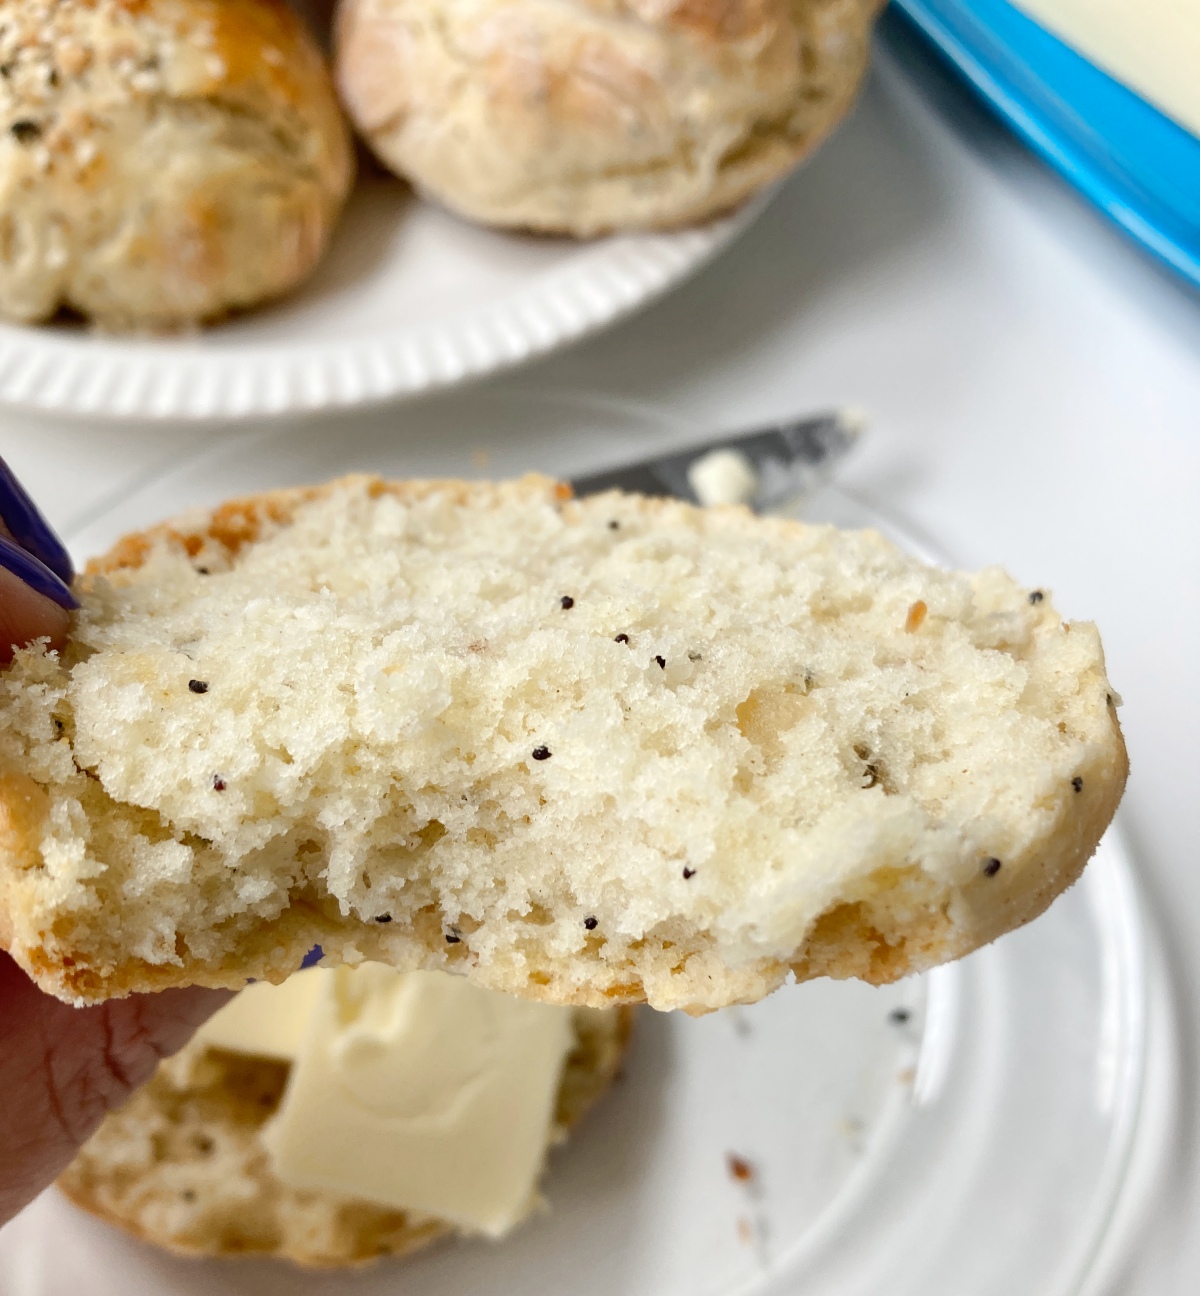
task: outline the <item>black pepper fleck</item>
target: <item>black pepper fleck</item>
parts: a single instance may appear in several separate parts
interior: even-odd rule
[[[888,1018],[889,1022],[898,1025],[906,1024],[910,1020],[911,1016],[910,1010],[904,1007],[898,1007],[890,1011]]]
[[[1044,592],[1040,590],[1033,590],[1028,597],[1028,602],[1032,605],[1036,605],[1040,603],[1044,600]]]
[[[688,880],[693,877],[696,871],[695,869],[688,867],[684,867],[682,871],[682,876],[684,880]]]
[[[615,636],[615,642],[627,644],[630,642],[628,634],[620,633]]]
[[[377,915],[373,920],[377,923],[384,924],[392,922],[392,915],[384,913],[386,914]]]
[[[183,1201],[190,1203],[195,1201],[196,1197],[195,1191],[191,1189],[186,1189],[181,1193]]]
[[[615,531],[619,529],[620,525],[619,521],[615,519],[608,520],[608,529]]]
[[[537,761],[544,761],[550,758],[552,754],[548,747],[542,745],[533,749],[531,754],[533,759]]]
[[[660,655],[656,655],[654,659],[661,669],[665,670],[666,662],[665,658]]]
[[[219,775],[214,775],[212,785],[214,790],[218,792],[223,792],[226,788],[227,785],[224,779]]]
[[[188,683],[188,687],[191,692],[195,694],[203,694],[207,692],[209,688],[208,682],[191,678]]]
[[[1071,782],[1073,790],[1077,793],[1081,792],[1083,787],[1083,780],[1081,776],[1076,776],[1072,778]]]
[[[561,596],[560,603],[561,607],[565,610],[569,610],[573,607],[575,602],[574,598],[568,595]]]
[[[983,873],[989,877],[994,877],[1002,867],[1002,863],[998,858],[990,857],[983,863]]]
[[[459,928],[455,927],[451,927],[445,934],[445,940],[447,944],[456,944],[461,942],[461,933]]]
[[[10,131],[20,144],[29,144],[40,138],[42,131],[41,125],[33,120],[22,119],[11,123]]]
[[[210,574],[210,569],[205,566],[200,566],[195,569],[198,574],[206,576]]]
[[[700,661],[703,659],[701,653],[693,650],[688,652],[688,661],[695,663]]]
[[[583,924],[585,928],[589,931],[595,930],[598,925],[598,919],[594,916],[589,916],[584,919]]]

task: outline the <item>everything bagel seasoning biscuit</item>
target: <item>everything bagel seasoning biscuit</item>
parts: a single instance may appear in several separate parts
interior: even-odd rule
[[[762,998],[791,975],[894,980],[964,954],[1034,917],[1077,878],[1115,811],[1127,764],[1097,631],[1088,623],[1064,623],[1045,592],[1024,590],[997,568],[971,576],[938,570],[904,554],[878,535],[614,493],[582,499],[543,477],[503,483],[393,482],[361,477],[241,500],[126,539],[76,584],[81,607],[62,656],[26,649],[0,681],[0,940],[46,990],[77,1003],[187,983],[240,987],[249,977],[281,981],[320,943],[329,962],[368,960],[456,972],[493,989],[569,1004],[648,1003],[695,1012]]]

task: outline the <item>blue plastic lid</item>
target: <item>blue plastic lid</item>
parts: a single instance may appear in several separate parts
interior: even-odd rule
[[[989,102],[1044,158],[1140,243],[1200,287],[1200,140],[1003,0],[894,0],[893,5],[947,56]]]

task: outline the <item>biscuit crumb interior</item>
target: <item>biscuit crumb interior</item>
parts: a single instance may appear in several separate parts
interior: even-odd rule
[[[1111,814],[1124,779],[1124,755],[1095,628],[1062,620],[996,568],[972,577],[929,568],[871,531],[852,532],[611,493],[576,501],[542,477],[497,485],[350,480],[234,504],[125,542],[84,583],[75,634],[62,659],[30,649],[0,681],[0,777],[9,844],[0,830],[0,877],[16,955],[57,992],[84,999],[180,981],[241,985],[248,975],[282,980],[317,942],[331,959],[460,970],[493,988],[578,1004],[641,1000],[695,1011],[762,996],[794,972],[890,979],[962,952],[1033,914],[1078,873]]]

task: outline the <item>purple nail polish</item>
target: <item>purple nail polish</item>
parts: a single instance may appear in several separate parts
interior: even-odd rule
[[[0,456],[0,515],[17,544],[39,560],[66,584],[70,583],[74,574],[72,561],[65,547],[4,461]]]
[[[6,569],[34,590],[69,611],[77,608],[78,604],[68,587],[57,574],[31,553],[10,541],[5,536],[0,536],[0,566]]]

